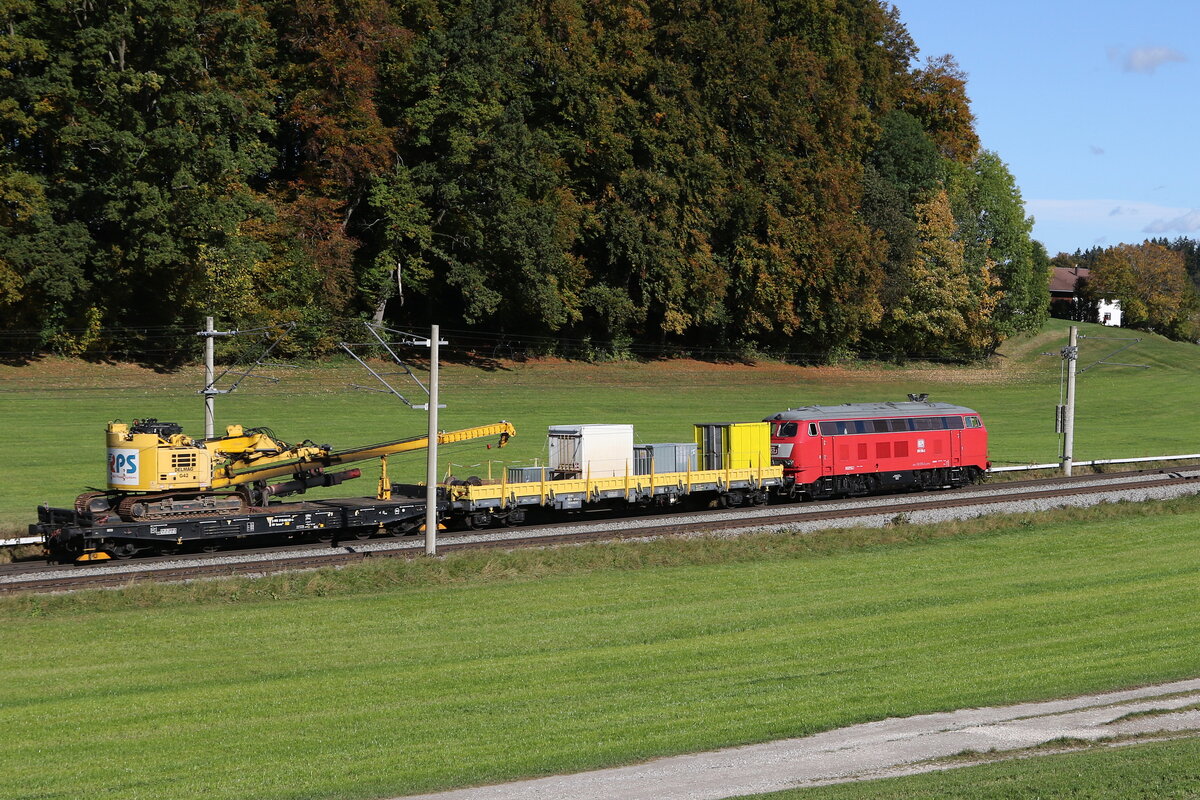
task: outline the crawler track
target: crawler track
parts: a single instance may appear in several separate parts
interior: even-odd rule
[[[1102,499],[1141,499],[1119,496],[1143,490],[1190,486],[1200,492],[1200,468],[1173,472],[1149,471],[1005,483],[942,492],[715,511],[705,511],[655,517],[621,517],[511,529],[440,534],[438,553],[469,549],[506,549],[598,541],[729,533],[773,529],[881,524],[885,521],[919,517],[922,512],[948,513],[958,508],[962,517],[1006,512],[1011,504],[1044,501],[1050,506],[1067,504],[1068,499],[1098,494]],[[0,593],[29,592],[60,592],[89,588],[112,588],[150,581],[173,582],[335,567],[371,558],[413,558],[424,554],[422,543],[410,537],[363,541],[337,548],[314,545],[147,559],[84,567],[24,563],[0,566]]]

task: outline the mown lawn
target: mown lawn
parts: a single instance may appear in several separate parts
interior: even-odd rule
[[[1180,800],[1200,797],[1200,738],[1196,738],[1042,756],[891,779],[756,795],[757,800],[910,800],[915,797],[930,800],[970,798],[974,800],[1013,800],[1043,798],[1071,798],[1075,800]]]
[[[7,798],[369,798],[597,767],[655,756],[793,736],[882,717],[1053,697],[1197,675],[1200,502],[1188,499],[1164,506],[1120,506],[1046,518],[848,534],[855,545],[839,548],[837,535],[585,547],[539,554],[477,556],[413,565],[370,565],[357,570],[252,583],[0,602],[0,796]]]
[[[582,364],[546,362],[492,364],[488,369],[449,361],[442,368],[442,428],[455,429],[507,418],[520,434],[501,452],[482,440],[445,449],[440,468],[460,476],[498,474],[503,462],[527,465],[546,455],[546,425],[585,422],[634,423],[640,442],[690,441],[694,422],[760,419],[782,409],[806,404],[901,400],[910,392],[928,392],[932,398],[978,408],[989,428],[991,459],[997,463],[1055,462],[1059,449],[1052,416],[1059,394],[1060,359],[1039,354],[1058,351],[1066,342],[1066,323],[1053,319],[1041,334],[1008,341],[993,365],[985,368],[874,365],[858,368],[801,368],[768,362],[757,366],[688,362]],[[202,370],[193,367],[168,376],[126,365],[90,365],[51,359],[24,367],[0,367],[0,452],[6,455],[0,474],[0,530],[20,531],[34,519],[37,504],[69,505],[78,492],[106,481],[104,427],[109,420],[151,417],[180,422],[191,435],[203,435]],[[1200,347],[1136,333],[1146,339],[1116,360],[1151,365],[1151,370],[1098,366],[1080,375],[1076,443],[1077,460],[1200,452],[1200,419],[1194,399],[1200,394]],[[390,396],[349,388],[373,381],[358,365],[333,364],[275,371],[279,384],[249,379],[233,394],[217,397],[217,430],[231,423],[270,427],[288,442],[309,439],[342,447],[425,433],[426,417]],[[361,480],[312,495],[372,495],[379,470],[369,462]],[[394,458],[389,466],[395,480],[423,480],[424,454]],[[1083,338],[1080,366],[1091,365],[1126,342]],[[1129,337],[1135,333],[1084,325],[1084,336]]]

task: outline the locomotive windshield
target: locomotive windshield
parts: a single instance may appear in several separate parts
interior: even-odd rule
[[[796,422],[782,422],[775,425],[774,436],[782,438],[794,438],[797,434],[798,430],[798,426]]]

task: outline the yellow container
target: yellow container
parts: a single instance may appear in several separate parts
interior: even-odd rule
[[[701,469],[740,469],[744,468],[759,469],[770,466],[770,424],[765,422],[749,422],[745,423],[711,423],[695,425],[695,437]]]

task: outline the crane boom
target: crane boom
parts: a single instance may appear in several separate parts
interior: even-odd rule
[[[258,466],[253,466],[237,469],[230,465],[214,472],[211,488],[219,489],[296,473],[315,468],[358,462],[409,451],[424,449],[428,446],[428,435],[424,435],[387,442],[378,443]],[[516,433],[513,425],[505,420],[497,423],[441,433],[437,436],[439,445],[455,443],[490,436],[501,436],[505,441]]]

